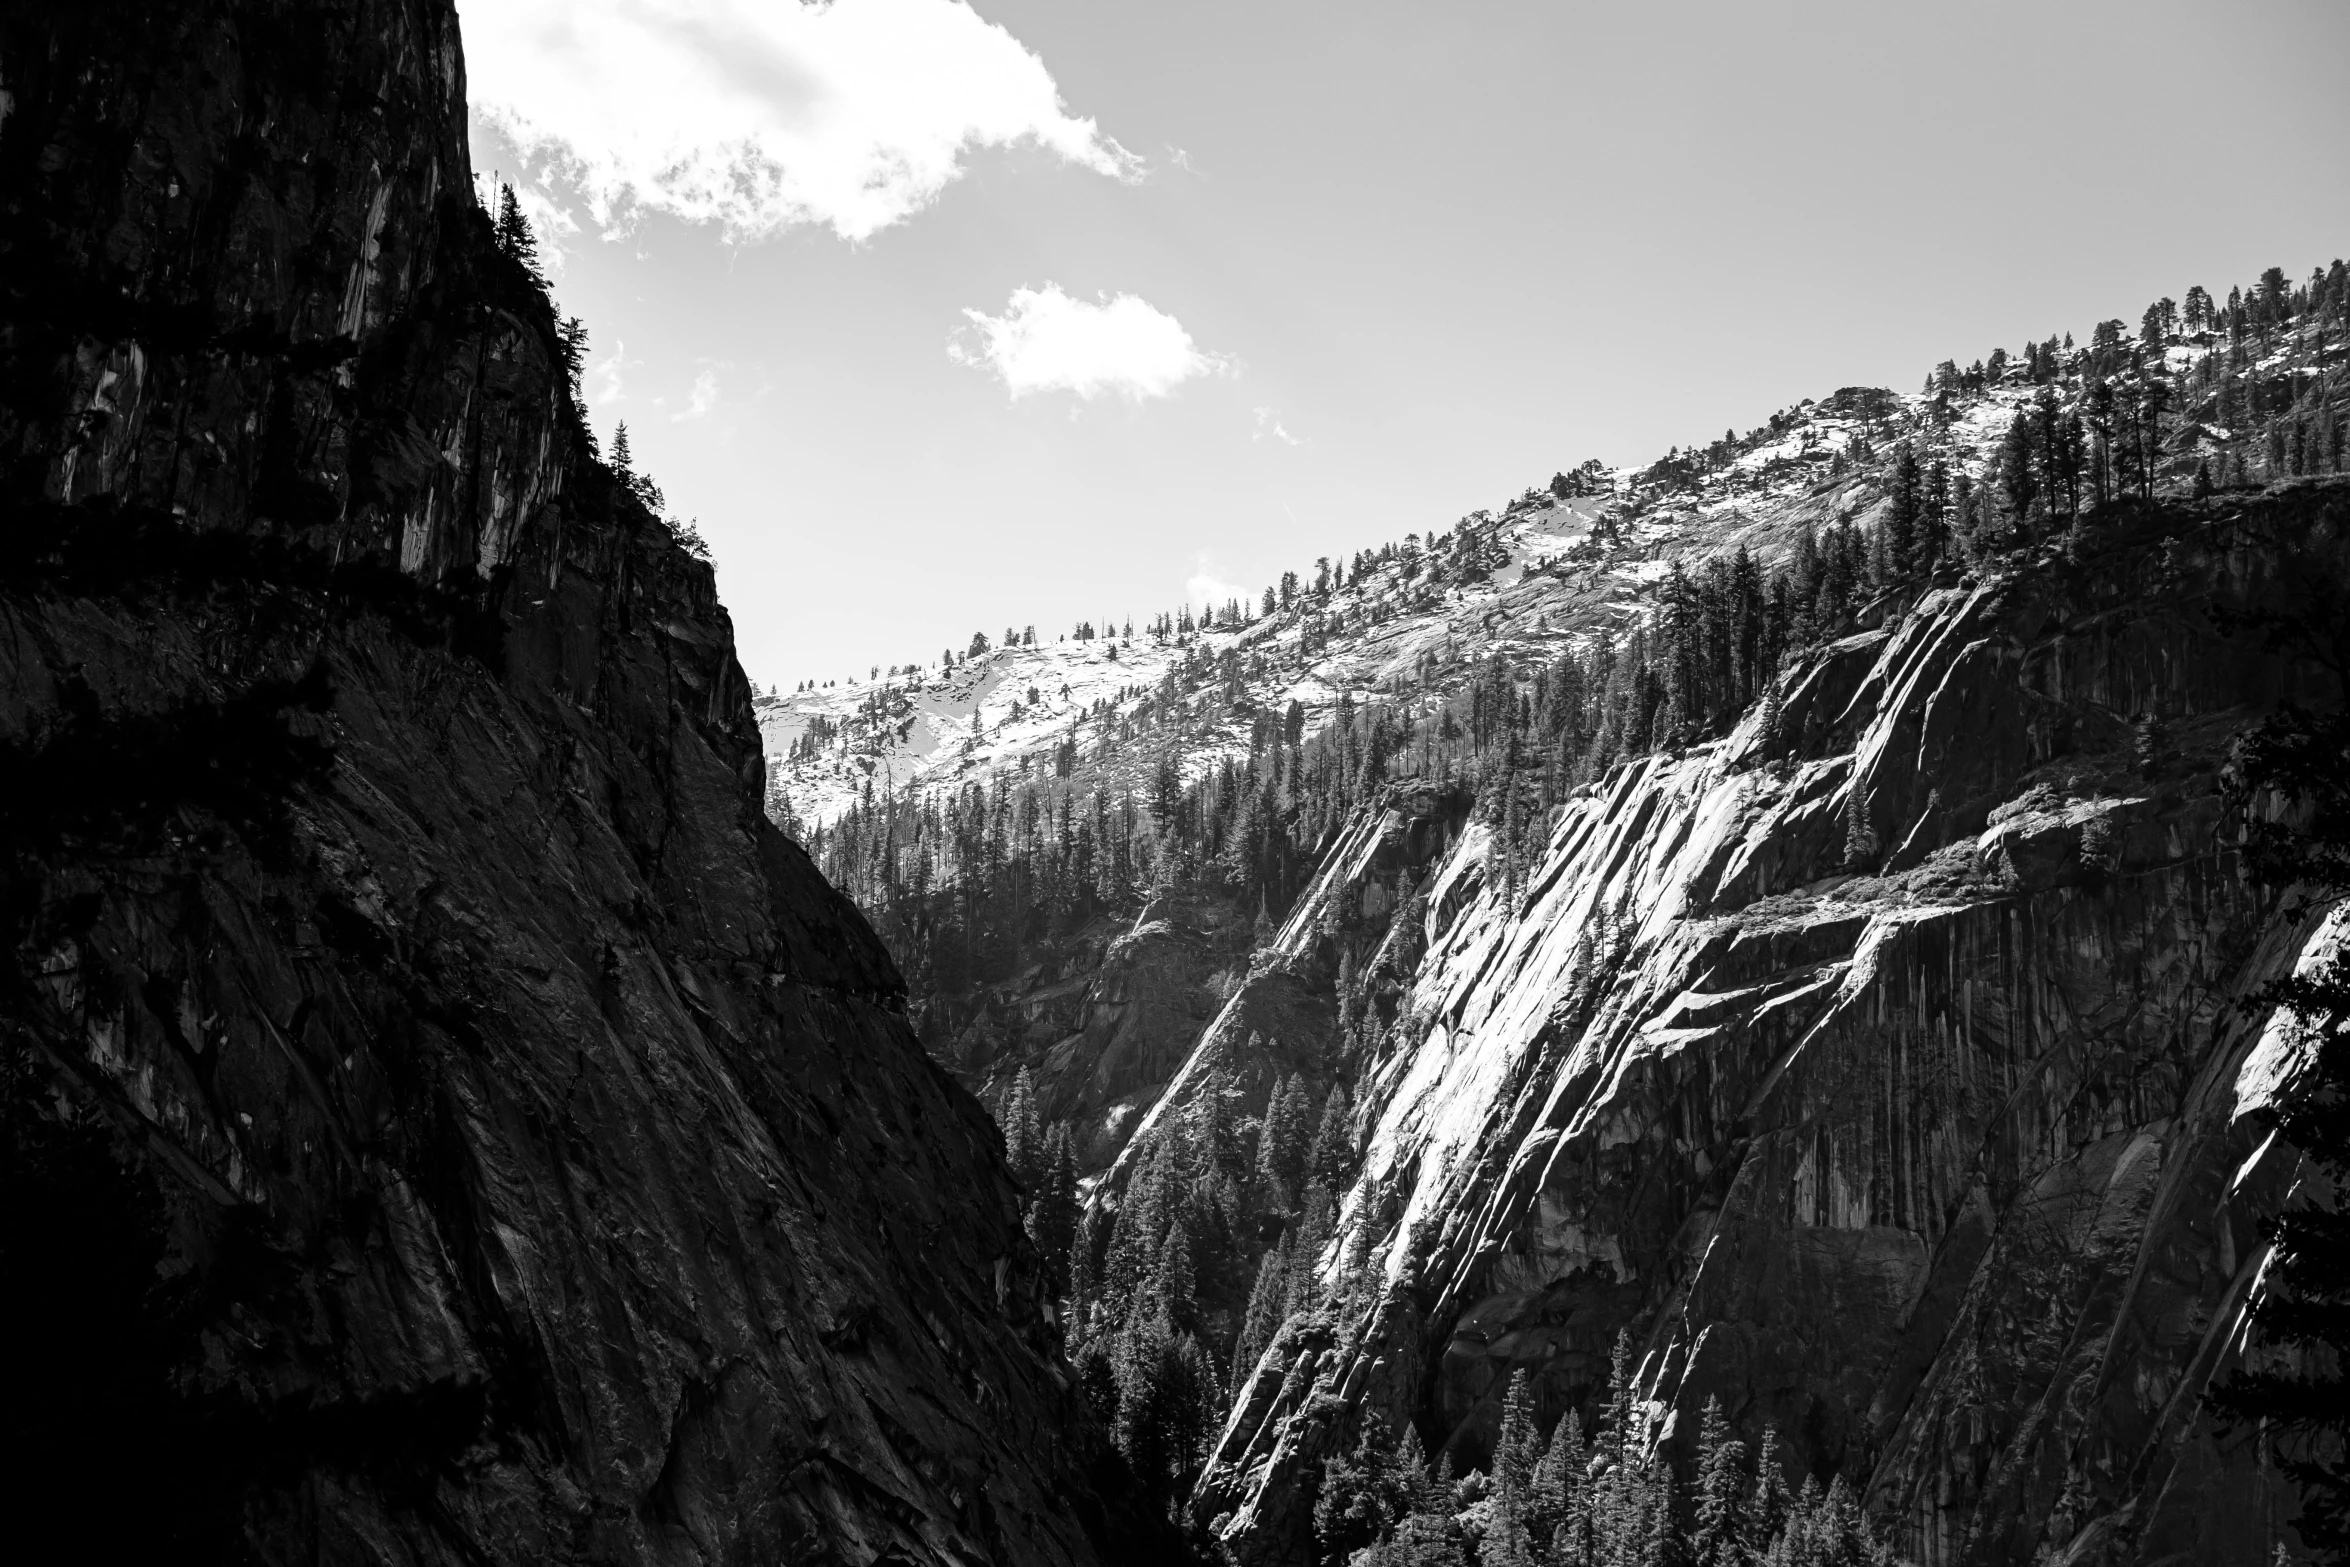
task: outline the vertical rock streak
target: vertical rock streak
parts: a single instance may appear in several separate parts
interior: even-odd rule
[[[2245,1436],[2217,1431],[2199,1411],[2200,1392],[2227,1361],[2260,1254],[2256,1229],[2292,1180],[2291,1151],[2254,1139],[2237,1085],[2260,1037],[2231,1002],[2301,950],[2239,879],[2220,815],[2216,775],[2231,730],[2278,700],[2317,696],[2317,674],[2214,631],[2209,605],[2258,603],[2312,558],[2339,565],[2346,495],[2334,484],[2197,507],[2148,508],[1997,581],[1935,586],[1882,630],[1848,638],[1786,673],[1776,753],[1757,709],[1726,739],[1624,766],[1562,808],[1518,909],[1483,884],[1483,828],[1466,831],[1428,881],[1425,950],[1382,1058],[1361,1067],[1373,1129],[1324,1271],[1366,1241],[1382,1287],[1361,1315],[1279,1341],[1241,1391],[1198,1501],[1247,1562],[1305,1562],[1317,1466],[1370,1417],[1418,1424],[1464,1463],[1485,1461],[1511,1372],[1528,1370],[1547,1421],[1593,1402],[1618,1328],[1633,1330],[1653,1433],[1671,1442],[1713,1395],[1749,1432],[1773,1422],[1797,1464],[1854,1478],[1921,1563],[2027,1561],[2045,1547],[2076,1561],[2255,1561],[2288,1502]],[[2178,739],[2159,768],[2131,765],[2131,724],[2155,714]],[[1847,825],[1862,800],[1882,847],[1847,867]],[[1344,850],[1310,897],[1347,894]]]

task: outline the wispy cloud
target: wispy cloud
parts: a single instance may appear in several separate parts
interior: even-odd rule
[[[994,370],[1014,398],[1046,390],[1066,390],[1085,400],[1113,393],[1136,401],[1167,396],[1186,380],[1233,369],[1231,357],[1202,351],[1176,319],[1134,295],[1103,296],[1093,303],[1070,295],[1049,281],[1042,289],[1016,288],[1001,316],[966,309],[969,325],[949,340],[948,354],[960,363]]]
[[[615,339],[613,354],[593,364],[591,368],[597,384],[591,399],[599,405],[612,402],[624,396],[624,374],[633,362],[625,359],[625,342]]]
[[[716,371],[706,367],[698,373],[689,393],[688,406],[671,417],[674,423],[703,418],[715,408],[719,400],[719,390]]]
[[[1258,407],[1253,410],[1255,427],[1252,437],[1253,441],[1273,439],[1292,447],[1303,445],[1302,440],[1288,432],[1281,422],[1278,411],[1269,407]]]
[[[1205,552],[1195,555],[1195,570],[1186,580],[1186,592],[1189,601],[1219,607],[1228,599],[1251,600],[1251,591],[1226,577]]]
[[[466,7],[469,88],[483,120],[578,188],[599,224],[622,226],[639,207],[722,226],[731,238],[760,237],[803,223],[828,226],[846,240],[861,241],[929,205],[957,177],[970,148],[1032,142],[1083,168],[1120,180],[1138,177],[1141,163],[1088,119],[1068,112],[1044,63],[1002,27],[986,21],[960,0],[547,0],[498,0]]]

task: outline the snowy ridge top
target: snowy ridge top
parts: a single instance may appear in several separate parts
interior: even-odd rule
[[[1249,751],[1258,724],[1281,724],[1295,703],[1307,737],[1328,725],[1343,700],[1358,703],[1407,681],[1441,692],[1496,652],[1520,663],[1642,621],[1671,568],[1745,548],[1767,565],[1786,554],[1803,528],[1869,522],[1886,503],[1886,475],[1897,440],[1970,480],[1982,479],[2012,421],[2048,387],[2017,364],[2007,376],[1910,395],[1853,387],[1781,412],[1744,438],[1667,456],[1643,470],[1614,470],[1592,463],[1442,532],[1370,552],[1324,591],[1307,585],[1268,615],[1249,605],[1186,633],[1094,636],[987,649],[966,660],[757,698],[756,711],[768,760],[771,810],[803,828],[831,824],[868,791],[931,794],[1020,780],[1139,790],[1166,754],[1189,780]],[[2213,333],[2167,347],[2160,368],[2182,377],[2227,345]],[[2261,371],[2289,367],[2302,351],[2288,342],[2252,365]],[[2225,443],[2231,431],[2190,425],[2190,437]]]

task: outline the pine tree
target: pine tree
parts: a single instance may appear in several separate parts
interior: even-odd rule
[[[1784,1468],[1775,1427],[1766,1423],[1759,1445],[1754,1486],[1745,1515],[1745,1541],[1748,1557],[1759,1561],[1785,1531],[1792,1501],[1786,1485]]]
[[[1374,1417],[1365,1421],[1352,1453],[1326,1459],[1313,1510],[1315,1535],[1325,1561],[1345,1562],[1357,1551],[1372,1546],[1411,1513],[1424,1477],[1416,1472],[1419,1446],[1408,1428],[1403,1442],[1389,1442],[1382,1424]]]
[[[1848,788],[1846,804],[1847,825],[1844,855],[1846,870],[1863,871],[1875,863],[1879,848],[1868,791],[1863,780],[1855,778]]]
[[[1514,1494],[1523,1496],[1531,1487],[1534,1471],[1543,1451],[1536,1421],[1536,1408],[1525,1369],[1514,1370],[1505,1391],[1502,1415],[1494,1453],[1493,1472],[1498,1483]]]
[[[1921,569],[1931,570],[1940,565],[1950,554],[1952,490],[1952,475],[1946,459],[1937,457],[1927,469],[1923,507],[1921,511],[1919,561]]]
[[[1787,1563],[1811,1567],[1830,1567],[1823,1559],[1826,1530],[1822,1512],[1824,1499],[1816,1478],[1807,1475],[1790,1502],[1781,1535]]]
[[[517,195],[512,185],[501,183],[498,212],[495,221],[495,240],[500,254],[517,263],[533,285],[543,291],[548,283],[540,268],[537,245],[529,221],[521,209]]]
[[[1906,441],[1897,445],[1891,485],[1890,504],[1884,525],[1886,536],[1885,549],[1893,574],[1906,574],[1921,565],[1919,549],[1924,497],[1923,469],[1912,445]]]
[[[2040,494],[2032,416],[2028,411],[2019,411],[2010,425],[2002,444],[2000,459],[2000,476],[2007,505],[2019,529],[2025,527],[2033,504]]]
[[[1035,1188],[1043,1172],[1043,1142],[1040,1132],[1033,1080],[1030,1070],[1023,1066],[1016,1077],[1006,1104],[1003,1125],[1007,1162],[1015,1178],[1025,1187]]]
[[[586,422],[582,393],[582,389],[589,337],[588,330],[579,317],[565,318],[559,329],[559,353],[572,406],[584,428]]]
[[[1186,1494],[1211,1452],[1226,1401],[1224,1389],[1209,1357],[1195,1335],[1186,1332],[1176,1335],[1165,1371],[1168,1434],[1166,1444],[1170,1457],[1171,1474],[1177,1494]]]
[[[1055,1294],[1066,1293],[1072,1288],[1069,1259],[1075,1242],[1080,1210],[1076,1173],[1068,1125],[1056,1124],[1047,1138],[1038,1189],[1031,1202],[1026,1229],[1044,1259],[1048,1281]]]
[[[1744,1445],[1733,1438],[1717,1398],[1708,1397],[1702,1413],[1696,1460],[1696,1492],[1689,1567],[1743,1567],[1745,1547]]]
[[[1138,1305],[1157,1269],[1159,1251],[1180,1198],[1180,1172],[1173,1138],[1160,1137],[1145,1151],[1117,1209],[1103,1265],[1101,1282],[1103,1297],[1125,1309]]]
[[[1276,1200],[1285,1205],[1295,1200],[1311,1150],[1309,1126],[1310,1102],[1301,1074],[1277,1082],[1269,1097],[1259,1141],[1257,1176],[1281,1194]]]
[[[1503,1481],[1498,1486],[1488,1527],[1478,1553],[1479,1567],[1538,1567],[1531,1533],[1524,1522],[1522,1494],[1510,1483]]]
[[[1570,1409],[1555,1427],[1529,1487],[1527,1515],[1528,1530],[1536,1540],[1552,1543],[1554,1561],[1587,1548],[1588,1531],[1585,1498],[1591,1460],[1579,1414]]]
[[[1188,1328],[1196,1318],[1197,1279],[1188,1223],[1178,1207],[1159,1247],[1150,1290],[1154,1310],[1176,1326]]]
[[[1601,1440],[1609,1459],[1620,1468],[1630,1463],[1636,1452],[1636,1440],[1633,1428],[1634,1390],[1632,1372],[1632,1349],[1628,1331],[1620,1328],[1611,1351],[1608,1412]]]
[[[1766,761],[1775,762],[1781,759],[1786,751],[1785,724],[1779,681],[1773,677],[1765,680],[1762,711],[1759,724],[1759,741],[1761,754]]]
[[[1424,1445],[1415,1427],[1407,1420],[1396,1443],[1394,1464],[1401,1498],[1406,1513],[1424,1515],[1449,1512],[1452,1498],[1449,1469],[1429,1461]]]
[[[1072,1368],[1089,1407],[1105,1425],[1114,1425],[1120,1406],[1120,1390],[1117,1372],[1115,1347],[1106,1335],[1081,1340],[1072,1355]]]
[[[1352,1114],[1344,1083],[1334,1083],[1324,1103],[1308,1166],[1312,1178],[1335,1191],[1343,1187],[1353,1159]]]
[[[1828,1567],[1866,1567],[1878,1554],[1874,1533],[1860,1507],[1859,1500],[1841,1474],[1833,1477],[1814,1515],[1815,1555]]]
[[[2160,375],[2150,373],[2142,381],[2135,404],[2133,436],[2137,452],[2136,466],[2140,477],[2141,494],[2148,499],[2154,495],[2161,457],[2160,428],[2162,418],[2170,403],[2170,387]]]
[[[1177,1344],[1165,1317],[1155,1312],[1141,1312],[1120,1338],[1115,1364],[1118,1397],[1113,1439],[1137,1477],[1151,1494],[1163,1500],[1172,1496],[1183,1458],[1178,1445]]]
[[[2085,425],[2077,411],[2066,415],[2057,428],[2054,463],[2055,481],[2062,487],[2066,514],[2077,517],[2083,508],[2083,482],[2090,460],[2089,448]]]
[[[1333,1234],[1333,1206],[1329,1191],[1317,1184],[1308,1187],[1301,1204],[1301,1213],[1289,1237],[1284,1319],[1312,1312],[1322,1304],[1321,1257]]]
[[[1681,1556],[1676,1517],[1674,1474],[1671,1465],[1659,1456],[1648,1463],[1641,1477],[1640,1517],[1641,1544],[1640,1567],[1680,1567]]]
[[[1262,1255],[1235,1346],[1231,1379],[1236,1387],[1246,1381],[1281,1326],[1287,1292],[1285,1248],[1277,1243]]]

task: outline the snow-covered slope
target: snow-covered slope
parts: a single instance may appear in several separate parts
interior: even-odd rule
[[[867,788],[927,791],[1053,767],[1056,750],[1074,741],[1077,766],[1114,785],[1145,777],[1170,737],[1188,778],[1247,750],[1251,722],[1300,703],[1308,736],[1327,723],[1341,695],[1359,699],[1402,678],[1443,683],[1475,659],[1499,651],[1521,656],[1629,624],[1674,559],[1693,561],[1744,546],[1765,562],[1779,559],[1805,524],[1868,520],[1883,503],[1882,459],[1898,432],[1958,473],[1979,476],[2014,414],[2039,388],[2019,377],[1970,394],[1904,396],[1856,387],[1787,410],[1734,445],[1628,472],[1585,465],[1554,494],[1542,489],[1397,547],[1395,555],[1325,595],[1303,589],[1286,609],[1182,636],[1054,637],[961,660],[758,699],[772,786],[801,824],[828,824]],[[2175,350],[2183,362],[2209,350],[2207,345]]]

